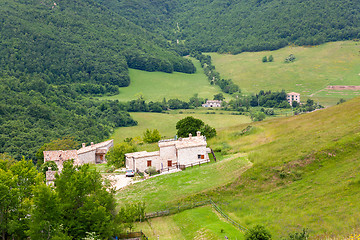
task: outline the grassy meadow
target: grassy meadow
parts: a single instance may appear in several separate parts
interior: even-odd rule
[[[149,72],[133,69],[129,69],[130,85],[124,88],[119,88],[120,93],[118,95],[102,97],[101,99],[117,100],[122,101],[127,101],[135,99],[142,95],[146,101],[162,101],[163,98],[170,99],[175,99],[175,98],[186,101],[195,94],[202,98],[213,99],[213,96],[221,92],[221,90],[218,86],[210,85],[202,69],[199,61],[192,59],[193,62],[197,69],[196,74],[188,74],[176,72],[171,73],[157,72]],[[231,96],[224,94],[225,97],[229,98]]]
[[[132,185],[117,193],[117,197],[120,202],[133,201],[145,201],[149,211],[160,210],[183,201],[203,199],[210,195],[227,214],[242,225],[249,228],[257,224],[264,225],[271,232],[275,239],[286,236],[290,233],[308,228],[313,239],[344,239],[354,233],[360,233],[360,194],[358,190],[360,182],[359,168],[360,150],[360,99],[356,98],[340,105],[306,114],[251,123],[252,128],[244,135],[243,131],[250,123],[222,129],[216,138],[209,140],[208,144],[214,149],[221,149],[223,155],[218,162],[187,170],[183,172],[161,176]],[[157,224],[152,225],[152,231],[156,232],[174,216],[156,219]],[[189,214],[196,214],[197,209],[191,209]],[[178,239],[175,235],[165,239]],[[204,226],[204,232],[212,226]],[[165,228],[171,228],[171,224]]]
[[[245,123],[251,122],[250,117],[243,115],[230,115],[230,112],[218,110],[196,109],[187,109],[189,110],[172,111],[165,113],[154,113],[144,112],[130,113],[134,120],[139,121],[137,126],[117,128],[111,138],[114,139],[115,143],[119,143],[128,137],[142,137],[146,129],[158,129],[161,135],[165,138],[173,138],[176,134],[176,128],[175,128],[177,121],[178,121],[188,116],[192,116],[201,120],[213,127],[218,131],[230,127]],[[217,114],[205,114],[208,112],[214,112]]]
[[[137,225],[136,228],[145,232],[147,237],[150,239],[157,239],[157,235],[162,239],[176,239],[180,240],[193,239],[205,239],[209,240],[218,239],[225,239],[225,235],[229,239],[240,240],[244,239],[243,232],[241,232],[223,218],[210,206],[205,206],[194,209],[181,212],[177,214],[159,218],[149,219],[149,221]]]
[[[343,41],[341,42],[332,42],[317,46],[307,47],[298,47],[290,46],[274,51],[250,52],[246,52],[236,55],[210,53],[214,65],[223,78],[231,78],[234,82],[240,86],[244,93],[256,93],[260,90],[280,90],[284,89],[288,92],[296,92],[300,93],[303,101],[310,97],[323,105],[327,106],[336,104],[339,98],[349,99],[360,95],[360,91],[337,91],[324,89],[329,85],[360,85],[360,42],[350,41]],[[291,54],[295,54],[296,59],[294,63],[284,63],[284,59]],[[262,57],[272,55],[274,58],[274,62],[262,63]]]

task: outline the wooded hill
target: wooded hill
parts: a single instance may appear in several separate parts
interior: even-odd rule
[[[114,0],[106,1],[98,0],[120,13],[128,19],[152,31],[156,31],[175,43],[178,39],[180,43],[185,43],[186,48],[199,50],[205,52],[224,52],[237,53],[248,51],[275,50],[289,44],[306,45],[316,45],[324,42],[359,38],[360,22],[360,6],[357,2],[348,0],[342,1],[331,0],[327,1],[323,0],[316,1],[306,0],[183,0],[158,1],[142,0],[127,1],[123,0]]]

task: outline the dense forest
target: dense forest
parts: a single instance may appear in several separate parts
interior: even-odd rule
[[[0,152],[6,152],[19,159],[24,156],[28,159],[35,159],[35,154],[40,147],[45,143],[53,139],[61,138],[65,136],[73,136],[79,142],[79,146],[83,142],[98,142],[109,137],[115,127],[135,125],[136,123],[125,110],[123,105],[116,101],[102,102],[96,101],[83,97],[72,88],[71,85],[57,85],[47,84],[41,77],[29,77],[23,76],[18,78],[11,76],[0,75]]]
[[[346,1],[328,0],[313,1],[309,0],[185,0],[152,1],[148,0],[135,0],[131,1],[119,0],[111,0],[107,1],[99,0],[99,2],[120,13],[128,19],[145,28],[163,35],[164,37],[189,49],[205,52],[228,52],[236,54],[245,51],[275,50],[289,44],[306,45],[316,45],[324,42],[360,38],[360,6],[357,1],[345,0]]]

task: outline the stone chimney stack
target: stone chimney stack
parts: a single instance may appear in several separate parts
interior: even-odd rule
[[[199,131],[197,131],[197,137],[200,137],[201,136],[201,132]]]
[[[192,135],[193,134],[189,133],[189,139],[192,139]]]
[[[91,142],[91,147],[95,146],[94,145],[94,142]]]
[[[86,146],[86,144],[84,143],[82,143],[82,148],[85,148]]]

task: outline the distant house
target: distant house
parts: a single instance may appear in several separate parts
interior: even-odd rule
[[[291,92],[292,93],[287,93],[287,99],[288,103],[292,106],[293,101],[295,101],[299,103],[300,105],[300,95],[299,93]]]
[[[91,145],[87,146],[83,142],[82,147],[78,150],[67,150],[45,151],[43,152],[44,156],[44,162],[53,161],[57,164],[59,170],[61,171],[63,167],[63,162],[72,159],[74,160],[74,165],[82,165],[87,163],[91,163],[95,164],[102,163],[106,162],[105,156],[107,152],[113,145],[113,140],[109,140],[101,143],[95,144],[92,141]]]
[[[160,150],[153,152],[148,152],[144,151],[125,154],[126,160],[126,169],[132,169],[143,172],[150,167],[154,167],[155,169],[160,171],[165,169],[181,167],[185,167],[189,166],[193,164],[199,164],[204,163],[209,161],[208,153],[210,152],[207,146],[206,138],[202,136],[200,132],[197,132],[197,136],[193,137],[190,133],[188,138],[180,138],[177,140],[173,139],[167,140],[163,140],[158,143]]]
[[[206,103],[202,104],[202,107],[221,107],[221,105],[222,101],[218,100],[207,100]]]

